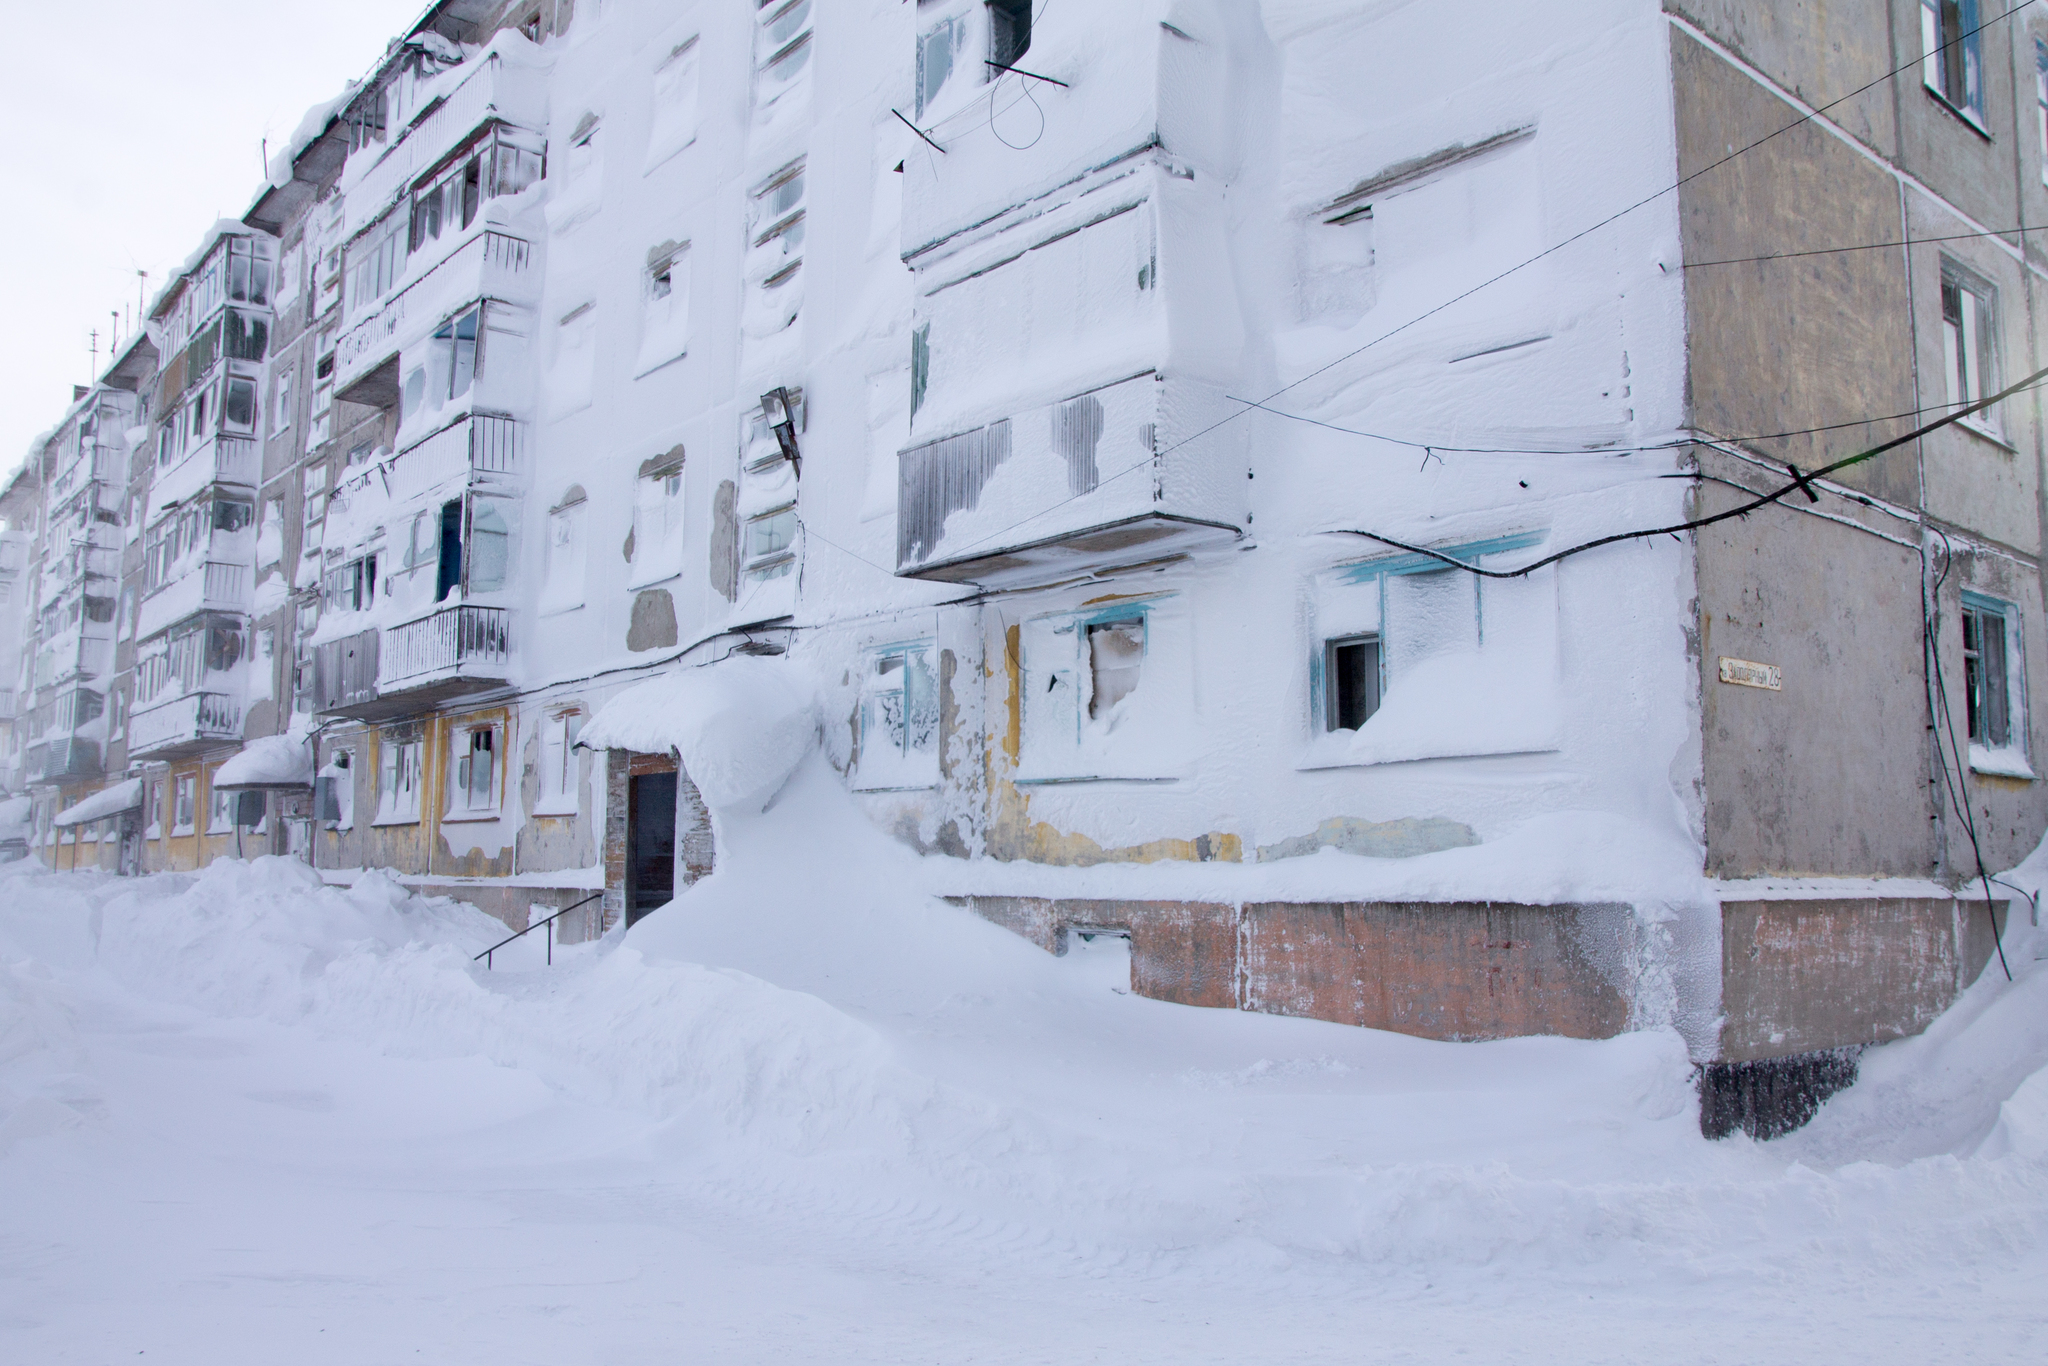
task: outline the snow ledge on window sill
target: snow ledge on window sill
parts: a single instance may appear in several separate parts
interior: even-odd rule
[[[502,818],[502,809],[494,808],[487,811],[452,811],[445,813],[441,819],[442,824],[474,823],[496,821]]]
[[[1993,141],[1993,136],[1977,114],[1966,107],[1956,105],[1938,89],[1923,80],[1923,90],[1943,108],[1962,121],[1988,142]]]
[[[1551,740],[1534,740],[1525,744],[1475,744],[1468,747],[1455,744],[1420,747],[1420,752],[1362,756],[1355,752],[1352,742],[1353,732],[1330,732],[1314,740],[1294,766],[1297,771],[1358,767],[1374,767],[1445,760],[1517,757],[1559,753],[1563,746]]]
[[[1955,425],[1971,434],[1988,441],[2009,453],[2017,454],[2017,448],[2007,436],[1997,429],[1979,420],[1975,415],[1958,419]]]
[[[559,799],[552,801],[537,802],[529,814],[534,817],[574,817],[580,815],[580,803],[569,801],[565,799]]]
[[[2024,754],[2010,747],[1991,749],[1973,742],[1968,745],[1968,764],[1973,772],[1994,776],[2033,781],[2036,777]]]
[[[419,824],[421,819],[416,813],[408,815],[382,816],[375,819],[370,823],[372,827],[411,825]]]

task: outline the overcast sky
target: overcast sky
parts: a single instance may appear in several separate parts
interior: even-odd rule
[[[72,386],[93,376],[88,334],[97,327],[103,366],[112,309],[136,310],[138,268],[147,270],[152,294],[218,217],[239,217],[261,183],[263,138],[278,147],[308,109],[367,71],[388,41],[422,12],[425,0],[350,0],[321,4],[248,0],[113,0],[93,6],[11,5],[7,39],[0,50],[0,279],[0,477],[13,472],[34,437],[55,423],[69,402]]]

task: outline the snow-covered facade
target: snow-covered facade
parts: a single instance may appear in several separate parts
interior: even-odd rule
[[[435,6],[345,98],[314,111],[241,222],[218,227],[153,309],[145,383],[116,367],[38,456],[37,517],[76,520],[77,432],[132,428],[89,478],[125,490],[61,557],[42,531],[38,611],[113,600],[89,582],[133,544],[120,615],[46,628],[20,686],[61,710],[65,683],[118,675],[118,706],[42,723],[23,762],[53,859],[114,863],[48,822],[99,780],[145,776],[139,863],[185,866],[237,848],[298,852],[335,879],[383,865],[525,924],[532,908],[584,907],[574,933],[644,912],[716,862],[709,812],[672,751],[579,746],[583,726],[625,687],[741,654],[773,656],[821,681],[826,755],[876,822],[948,866],[960,902],[1058,949],[1073,928],[1128,934],[1142,992],[1464,1038],[1677,1024],[1703,1062],[1802,1058],[1920,1028],[1992,952],[1978,871],[2016,862],[2048,824],[2042,784],[2041,425],[2031,391],[1735,521],[1595,549],[1519,577],[1480,577],[1445,562],[1510,571],[1594,538],[1686,522],[1985,397],[2036,369],[2030,308],[2048,256],[2000,231],[2048,212],[2048,18],[1958,30],[1948,5],[1757,18],[1744,5],[1633,0],[1489,6],[1447,42],[1440,6],[1288,0],[1142,0],[1096,8],[981,0],[451,2]],[[304,736],[315,779],[214,788],[212,771],[247,738]],[[109,756],[97,771],[51,766],[55,743]]]

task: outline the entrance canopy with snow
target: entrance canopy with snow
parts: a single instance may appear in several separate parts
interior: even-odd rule
[[[311,747],[302,736],[274,735],[251,741],[239,752],[222,764],[215,774],[212,785],[215,790],[304,789],[313,786],[314,767]]]
[[[115,784],[90,795],[79,802],[61,811],[54,817],[53,824],[59,827],[68,827],[102,819],[140,808],[143,802],[143,781],[138,778]]]
[[[678,670],[628,689],[602,707],[580,734],[579,745],[657,753],[674,750],[708,804],[716,808],[768,801],[808,751],[817,731],[816,688],[809,676],[786,659],[735,655],[712,665]]]

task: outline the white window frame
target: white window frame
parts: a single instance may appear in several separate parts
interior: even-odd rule
[[[536,799],[532,812],[534,816],[574,816],[580,813],[582,780],[580,758],[574,746],[586,717],[579,708],[549,712],[543,719],[539,745]]]
[[[872,647],[865,656],[858,716],[860,749],[852,786],[858,791],[904,791],[929,789],[937,785],[941,709],[938,678],[936,641],[920,640]]]
[[[1921,0],[1922,83],[1931,94],[1978,129],[1984,131],[1983,61],[1980,26],[1981,0]],[[1958,52],[1944,52],[1942,9],[1946,4],[1954,4]],[[1961,88],[1950,88],[1951,62],[1959,64]]]
[[[1998,305],[1995,287],[1956,262],[1944,259],[1941,274],[1940,317],[1943,365],[1947,399],[1952,411],[1978,402],[2000,388],[2000,350],[1998,343]],[[1959,421],[1997,439],[2003,439],[1996,405],[1965,416]],[[1956,305],[1955,317],[1951,317],[1951,299]]]
[[[289,429],[292,419],[291,414],[296,368],[287,366],[279,371],[273,389],[270,435],[276,436]]]
[[[194,833],[196,828],[196,804],[197,774],[185,774],[174,778],[171,836],[188,836]]]
[[[378,755],[377,813],[372,825],[416,824],[421,818],[420,792],[423,780],[424,741],[420,738],[399,741],[387,735],[379,738]]]
[[[458,724],[450,727],[445,822],[497,819],[502,809],[505,727],[496,721]],[[478,756],[487,756],[479,773]]]

